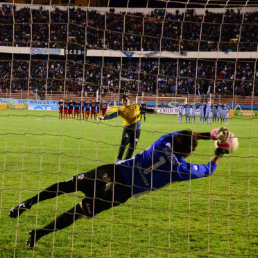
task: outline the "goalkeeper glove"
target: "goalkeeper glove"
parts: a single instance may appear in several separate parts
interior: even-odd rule
[[[216,140],[220,140],[222,143],[226,143],[228,141],[229,133],[228,129],[224,127],[216,127],[218,128],[214,128],[211,132],[211,135],[212,139]]]
[[[154,109],[154,114],[159,114],[159,109],[157,108]]]
[[[215,151],[215,155],[221,157],[225,154],[229,154],[229,151],[225,149],[218,147]]]

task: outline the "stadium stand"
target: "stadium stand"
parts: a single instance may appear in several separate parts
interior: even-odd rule
[[[236,51],[257,52],[258,26],[257,13],[255,8],[242,12],[235,9],[229,9],[224,12],[218,11],[199,11],[192,9],[166,11],[159,9],[148,9],[144,12],[130,12],[124,13],[118,9],[111,9],[107,11],[69,7],[63,7],[2,4],[0,8],[0,46],[55,48],[63,48],[68,55],[62,56],[38,55],[32,56],[20,54],[2,54],[0,60],[0,96],[14,96],[43,98],[57,98],[61,95],[73,95],[73,98],[88,97],[94,97],[99,89],[102,95],[117,93],[121,90],[133,94],[157,94],[167,96],[186,95],[193,94],[199,96],[210,94],[229,98],[238,96],[244,98],[258,95],[257,78],[257,59],[186,59],[150,58],[130,58],[130,56],[122,58],[114,57],[90,57],[85,54],[88,49],[104,50],[109,49],[119,51],[174,51],[182,54],[188,51],[215,51],[232,52]]]

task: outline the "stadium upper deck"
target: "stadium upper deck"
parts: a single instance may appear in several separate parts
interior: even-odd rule
[[[195,0],[162,0],[164,1],[156,0],[140,0],[142,1],[136,0],[103,0],[2,0],[2,2],[34,4],[47,5],[70,5],[98,7],[131,7],[154,8],[206,8],[204,7],[211,8],[215,8],[244,7],[257,7],[258,1],[256,0]]]
[[[239,9],[208,9],[204,10],[184,9],[144,9],[140,10],[130,9],[125,13],[125,9],[104,9],[100,8],[96,10],[90,9],[46,6],[42,7],[30,5],[3,5],[0,9],[0,45],[5,46],[58,47],[63,48],[67,48],[67,43],[74,44],[79,48],[109,49],[131,51],[242,51],[257,51],[258,33],[258,8],[244,9],[244,11]]]
[[[111,49],[119,51],[134,51],[138,50],[155,51],[247,51],[257,51],[258,33],[258,13],[257,8],[231,9],[147,9],[127,9],[91,8],[87,9],[63,6],[10,5],[2,4],[0,10],[0,46],[29,47],[57,48],[72,49],[77,51],[75,55],[60,56],[1,55],[0,68],[0,92],[17,92],[21,91],[66,93],[72,92],[78,94],[85,91],[93,95],[99,88],[102,93],[124,91],[137,93],[142,92],[174,95],[183,94],[194,94],[198,95],[212,93],[220,95],[237,96],[247,96],[258,95],[257,78],[257,58],[252,60],[216,60],[202,59],[179,59],[127,58],[105,58],[89,57],[85,55],[87,49]]]

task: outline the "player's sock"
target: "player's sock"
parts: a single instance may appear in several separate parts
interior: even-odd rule
[[[10,210],[9,215],[12,218],[17,218],[19,216],[25,211],[31,208],[32,204],[33,203],[29,200],[22,202],[21,203]]]
[[[30,237],[29,238],[26,242],[27,246],[31,248],[33,248],[34,247],[36,242],[42,237],[38,231],[37,230],[33,230],[29,232]]]

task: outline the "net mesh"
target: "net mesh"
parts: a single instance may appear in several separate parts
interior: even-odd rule
[[[256,112],[258,103],[257,48],[258,22],[257,18],[258,4],[255,0],[235,1],[196,1],[117,1],[33,1],[0,3],[0,107],[9,108],[0,112],[0,137],[2,144],[0,148],[1,195],[0,210],[3,221],[0,240],[0,249],[4,256],[91,256],[158,256],[223,256],[227,255],[246,256],[257,256],[257,151]],[[215,104],[227,104],[235,112],[235,116],[230,118],[229,126],[239,138],[240,146],[237,153],[224,159],[216,174],[206,179],[170,185],[136,199],[131,199],[120,207],[106,211],[91,220],[83,219],[61,232],[57,232],[43,238],[33,250],[26,250],[25,242],[27,231],[45,226],[46,222],[55,218],[81,201],[83,195],[78,193],[60,197],[37,205],[25,214],[12,221],[7,215],[11,207],[43,190],[52,183],[63,181],[100,165],[115,161],[120,142],[121,121],[98,123],[94,120],[59,121],[55,112],[39,112],[12,110],[12,108],[51,109],[60,99],[96,101],[105,101],[117,105],[123,94],[127,94],[134,103],[147,103],[150,107],[177,108],[166,112],[173,115],[180,103],[194,104],[209,101]],[[209,130],[218,124],[202,124],[197,121],[190,124],[178,123],[177,118],[166,115],[147,116],[136,152],[142,152],[160,136],[171,131],[189,128],[202,131]],[[215,153],[213,143],[201,144],[199,149],[187,161],[195,163],[202,163]]]

